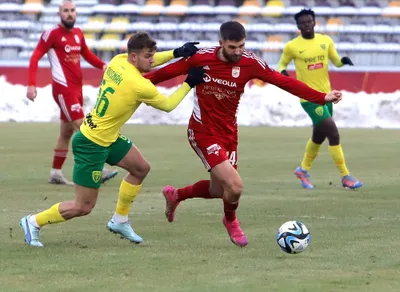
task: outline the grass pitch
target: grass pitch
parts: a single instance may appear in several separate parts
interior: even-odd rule
[[[400,136],[397,130],[379,130],[341,129],[341,135],[348,166],[353,174],[363,180],[366,186],[356,191],[344,190],[340,184],[340,178],[325,145],[312,170],[312,181],[317,187],[311,191],[303,190],[293,174],[294,168],[300,164],[306,142],[312,130],[306,128],[240,127],[239,170],[246,186],[237,215],[250,242],[246,248],[238,248],[231,243],[222,224],[222,202],[218,200],[187,200],[179,206],[175,223],[168,223],[163,215],[164,203],[160,191],[166,183],[180,187],[208,177],[207,173],[186,140],[184,126],[126,126],[123,131],[142,151],[151,164],[152,169],[132,209],[130,217],[135,231],[144,238],[145,243],[135,246],[108,232],[105,227],[114,210],[120,181],[126,172],[121,170],[120,174],[102,188],[98,202],[92,214],[66,223],[44,227],[40,237],[46,248],[40,249],[24,246],[23,234],[18,225],[19,219],[26,214],[44,209],[62,200],[74,198],[73,187],[48,185],[47,179],[58,129],[58,124],[27,124],[1,123],[0,129],[0,291],[178,291],[353,291],[399,291],[400,280],[399,184],[399,154]],[[275,241],[275,230],[287,220],[298,220],[306,224],[311,233],[311,244],[307,250],[297,256],[282,253]],[[71,152],[63,170],[68,179],[72,174],[72,157]]]

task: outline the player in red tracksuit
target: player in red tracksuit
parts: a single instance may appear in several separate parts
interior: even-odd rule
[[[176,208],[180,202],[186,199],[199,197],[208,199],[215,198],[222,198],[224,205],[224,213],[223,222],[233,243],[239,246],[246,246],[248,242],[236,217],[236,211],[243,188],[243,182],[237,171],[238,151],[238,138],[237,115],[238,106],[246,83],[253,79],[259,79],[277,86],[299,97],[322,105],[330,101],[337,103],[341,98],[341,92],[333,91],[328,94],[316,91],[301,82],[271,70],[265,62],[254,54],[244,49],[246,33],[244,27],[238,22],[230,21],[223,24],[220,29],[220,47],[201,49],[192,57],[178,61],[146,75],[154,84],[187,73],[190,68],[202,66],[206,73],[205,82],[195,86],[195,92],[194,109],[190,119],[187,132],[190,145],[199,157],[210,174],[210,180],[201,180],[192,185],[177,189],[171,186],[166,186],[163,190],[163,194],[166,200],[166,208],[165,213],[169,222],[173,221]]]
[[[67,156],[70,140],[75,130],[79,128],[83,120],[84,115],[82,107],[83,103],[82,86],[82,72],[80,64],[80,55],[93,66],[104,71],[107,65],[94,54],[90,50],[87,45],[82,31],[74,26],[76,19],[76,11],[75,4],[71,1],[65,0],[61,2],[58,14],[60,17],[60,23],[56,26],[44,32],[41,37],[30,59],[29,70],[27,94],[27,98],[33,101],[36,97],[37,93],[36,86],[36,75],[39,61],[46,52],[51,66],[52,80],[52,91],[53,97],[60,109],[60,119],[61,121],[60,132],[54,152],[52,167],[48,181],[55,184],[64,184],[73,185],[63,175],[61,171],[62,166]],[[115,176],[118,171],[103,171],[103,182]]]

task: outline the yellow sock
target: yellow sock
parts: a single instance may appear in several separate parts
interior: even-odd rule
[[[334,146],[329,146],[329,150],[334,161],[336,166],[338,169],[342,177],[350,174],[349,173],[349,172],[346,165],[344,156],[343,151],[341,145],[338,145]]]
[[[322,144],[317,144],[315,143],[310,139],[307,144],[306,147],[306,151],[304,155],[303,160],[301,164],[302,169],[307,171],[311,169],[312,164],[314,160],[317,156],[319,152],[321,145]]]
[[[50,208],[37,214],[36,215],[36,221],[39,226],[40,227],[45,226],[43,225],[58,223],[66,221],[61,215],[59,211],[59,207],[60,203],[57,203]]]
[[[119,191],[119,195],[117,204],[116,211],[115,213],[122,216],[127,216],[129,213],[130,208],[132,203],[135,199],[137,195],[141,188],[141,185],[133,185],[129,183],[124,180],[122,180]]]

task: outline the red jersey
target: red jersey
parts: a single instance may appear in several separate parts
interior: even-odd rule
[[[195,87],[195,93],[194,108],[190,122],[190,127],[209,135],[224,137],[224,139],[237,140],[237,113],[240,100],[247,82],[253,79],[259,79],[277,86],[297,96],[315,103],[325,105],[325,93],[318,92],[297,80],[283,75],[269,68],[265,61],[258,57],[254,53],[247,51],[244,52],[239,62],[235,63],[229,62],[225,62],[219,59],[217,53],[220,47],[201,49],[193,56],[189,58],[181,60],[144,75],[155,84],[187,73],[191,67],[203,67],[206,72],[204,82]]]
[[[36,86],[36,74],[39,60],[47,53],[50,63],[53,82],[72,89],[77,90],[82,88],[82,73],[80,63],[80,56],[82,55],[85,60],[96,68],[102,69],[105,63],[92,53],[86,44],[83,32],[78,28],[73,28],[69,30],[59,24],[53,28],[48,30],[43,33],[31,57],[29,67],[28,85]]]

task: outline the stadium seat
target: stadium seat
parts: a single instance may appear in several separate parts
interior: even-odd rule
[[[21,6],[20,11],[21,13],[30,14],[37,14],[41,13],[43,8],[43,4],[42,0],[26,0],[26,2]]]
[[[257,0],[245,0],[242,5],[238,10],[238,14],[244,16],[242,15],[247,15],[254,16],[260,14],[261,10],[261,5],[259,1]]]
[[[148,0],[142,9],[141,12],[142,15],[160,15],[162,11],[163,13],[164,8],[164,4],[162,0]]]
[[[283,1],[279,0],[271,0],[266,3],[266,4],[267,5],[262,8],[262,12],[261,12],[263,16],[273,16],[278,17],[276,16],[281,16],[285,9],[285,7]]]
[[[129,18],[127,17],[113,17],[111,21],[106,28],[106,31],[109,32],[117,32],[122,33],[127,31],[129,24]]]
[[[89,17],[87,23],[83,25],[83,31],[88,32],[92,32],[96,33],[101,32],[105,29],[106,25],[106,17],[102,16],[95,16],[93,17]]]
[[[188,4],[187,0],[172,0],[170,4],[164,9],[164,14],[170,16],[179,16],[183,15],[187,12],[188,8]]]

